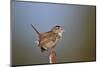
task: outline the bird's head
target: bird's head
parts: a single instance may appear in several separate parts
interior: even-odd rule
[[[61,33],[61,35],[64,31],[62,27],[58,25],[57,25],[53,27],[51,31],[55,32],[53,33],[59,33],[57,34]]]

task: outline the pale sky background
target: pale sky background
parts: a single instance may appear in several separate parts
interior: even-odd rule
[[[95,25],[96,21],[95,16],[95,6],[85,6],[61,4],[55,4],[43,3],[25,2],[14,2],[13,0],[11,8],[11,35],[12,41],[11,39],[12,45],[12,63],[15,64],[19,65],[34,64],[39,64],[48,63],[48,54],[47,52],[43,53],[42,54],[40,50],[37,46],[34,41],[36,40],[36,34],[30,25],[31,24],[35,25],[35,26],[40,32],[44,32],[48,31],[56,24],[63,26],[64,26],[65,33],[63,35],[62,40],[60,40],[55,48],[55,50],[57,54],[57,61],[58,63],[65,62],[69,62],[86,61],[90,61],[95,60]]]

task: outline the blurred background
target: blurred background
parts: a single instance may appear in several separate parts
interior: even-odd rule
[[[71,5],[67,4],[60,4],[46,3],[28,2],[21,2],[13,0],[11,2],[11,53],[12,64],[18,65],[35,64],[42,64],[49,63],[48,58],[48,54],[47,52],[41,53],[40,49],[35,43],[37,37],[35,32],[30,25],[31,24],[33,24],[36,28],[38,30],[41,32],[46,32],[50,30],[53,26],[57,24],[63,26],[63,27],[65,31],[62,38],[57,44],[55,48],[55,49],[57,56],[57,61],[58,63],[69,62],[89,61],[95,61],[96,55],[96,36],[95,32],[96,20],[96,7],[94,6]]]

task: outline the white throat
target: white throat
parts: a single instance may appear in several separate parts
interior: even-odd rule
[[[57,34],[60,35],[58,36],[62,37],[62,33],[61,32]]]

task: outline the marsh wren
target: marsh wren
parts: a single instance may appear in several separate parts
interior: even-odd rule
[[[50,49],[54,48],[57,42],[62,36],[63,31],[64,31],[62,27],[58,25],[55,25],[50,31],[41,33],[38,31],[37,30],[31,23],[32,28],[35,30],[38,35],[38,38],[37,43],[40,48],[41,48],[41,52],[43,52],[49,49]]]

